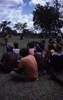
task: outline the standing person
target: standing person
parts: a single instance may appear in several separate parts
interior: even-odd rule
[[[36,60],[34,56],[33,55],[29,55],[29,49],[25,48],[23,48],[20,50],[20,54],[22,57],[19,61],[18,69],[10,72],[10,75],[14,78],[26,80],[32,81],[37,80],[38,76],[38,69]]]

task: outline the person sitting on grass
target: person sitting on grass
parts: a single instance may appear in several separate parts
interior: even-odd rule
[[[18,59],[17,57],[18,61],[20,58],[20,54],[19,53],[20,49],[18,47],[18,43],[16,42],[13,43],[14,47],[13,50],[17,55]]]
[[[36,60],[34,56],[33,55],[29,55],[29,49],[27,48],[23,48],[21,49],[20,50],[20,54],[22,57],[19,61],[18,68],[13,70],[13,71],[10,72],[10,75],[13,77],[11,78],[23,80],[33,81],[38,79],[38,69]]]
[[[47,60],[46,53],[44,51],[44,46],[39,43],[41,42],[37,42],[35,46],[35,50],[36,48],[34,55],[34,56],[36,59],[38,66],[38,71],[39,75],[42,75],[46,73],[46,67],[45,69],[46,63],[46,58]]]
[[[35,47],[34,49],[35,43],[33,40],[31,43],[30,41],[27,45],[27,48],[29,48],[29,54],[34,55]]]
[[[54,51],[55,53],[56,47],[57,42],[54,40],[49,40],[48,47],[48,57],[49,59],[51,55]]]
[[[52,53],[52,55],[50,57],[50,67],[52,67],[54,71],[54,72],[58,73],[62,73],[63,65],[63,57],[62,46],[59,44],[57,44],[56,47],[56,49],[54,53]]]
[[[14,46],[13,51],[18,54],[19,54],[20,49],[18,47],[18,43],[16,42],[13,43]]]
[[[0,69],[1,71],[6,72],[10,72],[11,71],[13,67],[17,67],[17,56],[15,52],[13,52],[13,44],[12,43],[8,43],[6,47],[7,50],[6,51],[2,56],[1,60]]]

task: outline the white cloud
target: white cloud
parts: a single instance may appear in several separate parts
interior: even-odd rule
[[[27,22],[29,28],[33,25],[32,18],[33,18],[32,14],[28,14],[27,16],[27,14],[23,14],[23,5],[25,5],[23,1],[24,0],[0,0],[0,22],[5,21],[11,21],[12,26],[13,25],[18,22],[25,23],[23,22]]]
[[[32,0],[28,3],[31,5],[37,5],[35,4],[45,5],[47,1],[48,2],[51,2],[53,0]]]
[[[33,26],[33,20],[32,22],[33,15],[31,14],[25,15],[27,14],[22,14],[22,17],[21,15],[20,19],[17,20],[17,22],[21,22],[22,23],[27,22],[27,25],[29,29]]]
[[[27,24],[29,28],[33,26],[33,22],[32,21],[33,15],[32,14],[28,14],[27,16],[27,14],[23,14],[22,11],[22,7],[21,7],[16,10],[15,8],[11,10],[12,9],[3,9],[5,8],[2,9],[3,11],[0,10],[0,16],[1,14],[0,19],[0,22],[5,20],[10,21],[11,21],[12,24],[14,24],[18,22],[25,23],[23,22],[27,22]],[[1,12],[2,12],[3,13],[1,13]],[[3,17],[2,18],[2,16],[3,16]]]
[[[46,0],[32,0],[28,3],[31,5],[34,5],[39,4],[44,5],[46,3],[44,1]]]
[[[15,6],[20,4],[23,5],[24,4],[23,0],[0,0],[0,5],[5,6],[12,6],[10,5]]]
[[[22,5],[24,5],[24,4],[23,0],[0,0],[0,22],[4,20],[12,20],[12,18],[16,18],[17,14],[19,16],[20,13],[21,15],[22,9]]]
[[[55,0],[32,0],[28,3],[31,5],[37,5],[35,4],[45,5],[47,1],[48,2],[49,2],[53,4],[53,1]],[[63,0],[57,0],[62,3]]]

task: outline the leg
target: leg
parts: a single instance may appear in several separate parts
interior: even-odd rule
[[[12,78],[17,79],[18,81],[18,79],[22,80],[26,80],[26,77],[24,73],[22,73],[20,74],[15,71],[11,71],[10,74],[11,77],[12,75]]]

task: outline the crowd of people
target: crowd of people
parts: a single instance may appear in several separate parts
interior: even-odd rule
[[[49,38],[48,45],[46,45],[46,41],[44,40],[42,40],[39,42],[32,41],[27,44],[26,48],[21,48],[19,49],[18,43],[14,42],[15,43],[7,43],[6,50],[6,51],[2,56],[0,66],[0,72],[9,72],[11,77],[15,79],[26,80],[31,81],[38,80],[40,75],[49,74],[51,75],[51,70],[55,70],[54,71],[57,75],[58,73],[61,74],[63,69],[63,45],[60,38],[58,38],[55,40],[51,38],[50,40]]]

